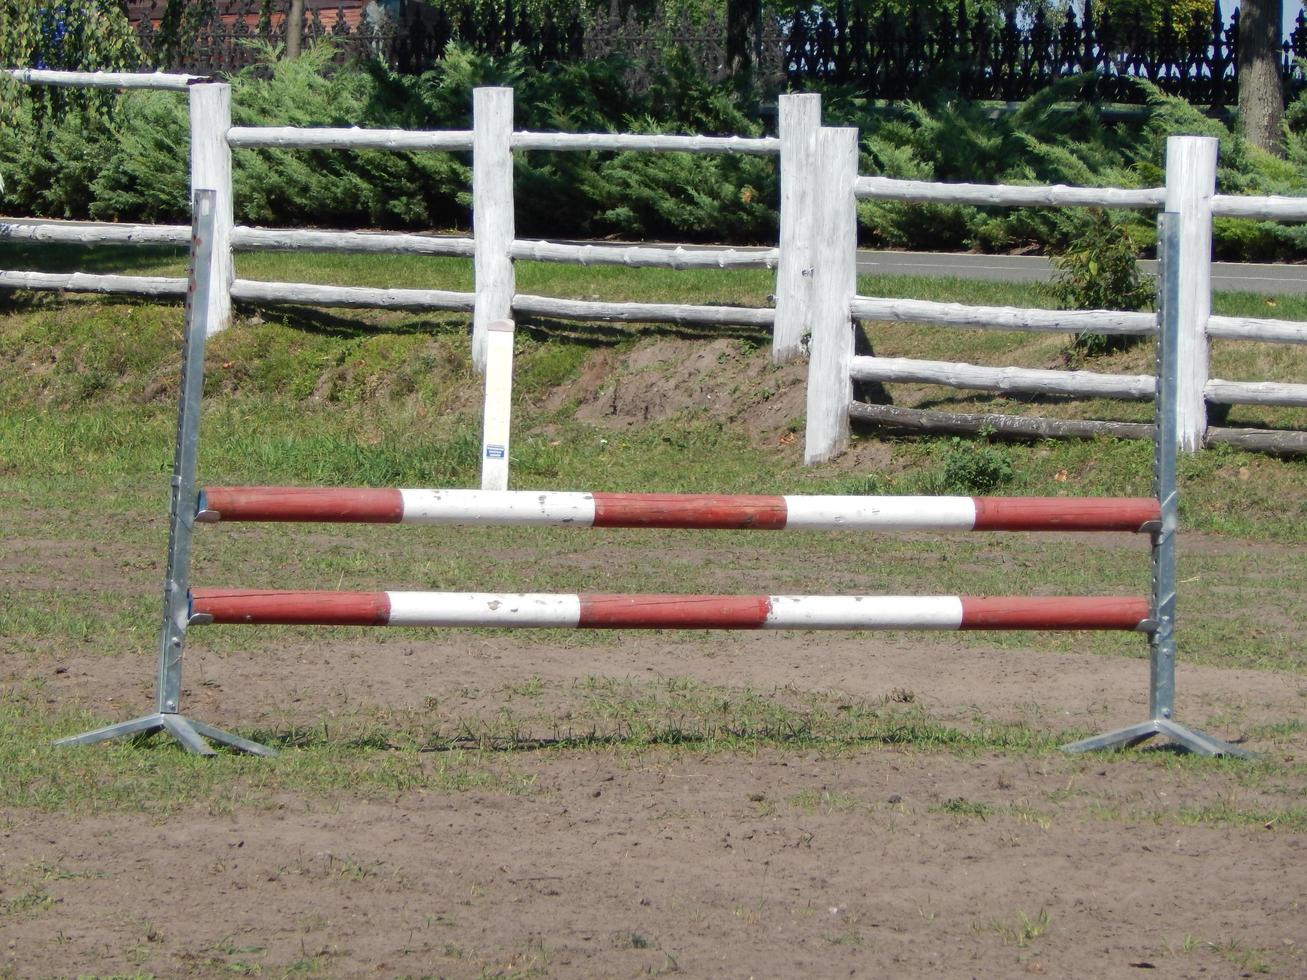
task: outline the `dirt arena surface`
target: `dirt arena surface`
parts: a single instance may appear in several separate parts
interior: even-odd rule
[[[1186,765],[1164,749],[1108,758],[876,745],[708,752],[669,748],[544,749],[486,753],[512,790],[258,795],[247,805],[70,817],[21,809],[0,814],[0,976],[569,976],[1164,977],[1307,976],[1307,849],[1302,832],[1249,822],[1187,821],[1195,807],[1252,810],[1303,792],[1243,778],[1238,764]],[[913,704],[960,727],[977,717],[1050,729],[1103,728],[1144,718],[1148,667],[1143,660],[954,645],[948,639],[764,634],[624,635],[619,642],[577,647],[500,635],[416,634],[379,643],[357,638],[238,654],[193,653],[187,665],[186,710],[207,722],[245,729],[347,723],[371,711],[424,712],[433,730],[513,718],[517,734],[546,737],[579,713],[579,692],[598,675],[636,690],[682,681],[789,696],[811,691]],[[1303,713],[1307,679],[1282,673],[1181,667],[1179,718],[1227,737]],[[8,657],[2,681],[44,674],[51,710],[74,705],[122,719],[149,707],[150,664],[90,652]],[[161,744],[139,750],[142,765],[168,766],[172,751]],[[1281,760],[1305,749],[1299,736],[1264,747]]]

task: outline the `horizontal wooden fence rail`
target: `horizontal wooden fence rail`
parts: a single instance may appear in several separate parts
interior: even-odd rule
[[[727,248],[659,248],[643,246],[599,246],[586,244],[558,243],[541,240],[516,240],[512,243],[511,254],[515,260],[543,261],[584,265],[618,265],[630,267],[652,267],[678,269],[731,268],[773,269],[777,266],[779,249],[738,250]]]
[[[963,328],[1042,332],[1086,332],[1117,335],[1151,335],[1157,332],[1156,316],[1150,313],[1091,310],[1054,310],[1027,308],[972,306],[954,303],[943,303],[907,299],[855,296],[850,304],[853,317],[895,322],[911,322]]]
[[[285,304],[299,304],[346,308],[368,308],[402,310],[473,310],[476,294],[451,291],[364,287],[351,287],[236,279],[231,283],[230,294],[233,300],[272,305]]]
[[[868,404],[855,401],[849,407],[850,418],[875,425],[891,432],[907,434],[935,434],[984,435],[1025,439],[1064,438],[1108,438],[1148,440],[1154,438],[1155,428],[1153,424],[1097,420],[1059,419],[990,413],[947,412],[929,409],[904,408],[891,405]]]
[[[57,274],[17,271],[0,271],[0,287],[16,289],[41,290],[59,290],[71,292],[140,296],[158,298],[184,298],[186,294],[186,280],[182,278],[106,275],[79,273]]]
[[[512,133],[510,140],[510,149],[524,151],[642,151],[775,156],[780,153],[781,141],[776,138],[756,138],[729,136],[596,133],[550,133],[521,131]]]
[[[1207,324],[1207,333],[1209,337],[1299,344],[1307,343],[1307,322],[1233,317],[1213,315],[1209,317]]]
[[[1136,376],[1116,375],[1083,371],[1030,369],[1011,367],[992,367],[956,362],[944,362],[891,357],[874,357],[858,356],[851,360],[851,375],[854,380],[885,382],[911,382],[943,385],[955,388],[982,390],[1002,393],[1053,394],[1085,398],[1152,399],[1156,391],[1156,378],[1151,375]]]
[[[419,131],[352,128],[262,127],[231,127],[226,132],[227,144],[234,148],[339,149],[373,149],[395,151],[466,151],[472,149],[472,133],[467,131]]]
[[[1216,194],[1211,199],[1212,215],[1218,217],[1234,217],[1261,220],[1307,222],[1307,198],[1279,196],[1243,196]]]
[[[231,234],[233,247],[246,250],[315,251],[425,255],[469,257],[473,254],[474,239],[467,237],[334,231],[327,230],[315,231],[292,229],[277,229],[236,226]]]
[[[527,294],[515,294],[511,301],[511,311],[528,315],[592,321],[750,326],[768,329],[774,322],[776,311],[768,308],[587,301],[565,299]]]
[[[1307,384],[1271,382],[1230,381],[1210,378],[1204,386],[1204,394],[1207,401],[1214,404],[1253,404],[1307,407]]]
[[[125,89],[143,89],[185,91],[192,85],[217,81],[214,77],[160,72],[147,73],[125,72],[86,72],[22,68],[18,69],[2,69],[4,73],[25,84],[36,84],[63,87]]]
[[[1130,189],[1070,187],[1063,185],[1036,186],[953,183],[937,183],[872,176],[861,176],[855,181],[854,192],[859,198],[872,199],[1019,207],[1038,206],[1062,207],[1071,206],[1089,206],[1118,208],[1157,209],[1164,203],[1163,188]]]
[[[143,224],[99,225],[53,221],[16,223],[0,220],[0,242],[22,242],[83,245],[162,245],[185,246],[189,244],[191,231],[190,226],[176,225],[147,225]]]

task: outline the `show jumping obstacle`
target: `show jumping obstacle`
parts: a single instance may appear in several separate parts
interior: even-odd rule
[[[482,490],[214,487],[195,493],[195,470],[214,216],[211,192],[198,191],[188,309],[156,713],[61,741],[83,745],[129,734],[167,730],[194,753],[213,754],[201,736],[254,754],[273,754],[271,749],[180,715],[182,645],[188,627],[211,624],[266,624],[609,629],[745,629],[1118,630],[1146,633],[1151,643],[1150,718],[1143,723],[1065,746],[1069,752],[1130,745],[1160,734],[1198,753],[1248,755],[1242,749],[1180,725],[1173,720],[1176,493],[1176,314],[1175,223],[1169,214],[1162,221],[1164,297],[1159,361],[1155,458],[1155,498],[1042,498],[831,496],[740,496],[506,491],[507,464],[483,471]],[[1154,573],[1151,597],[844,596],[524,594],[413,592],[318,592],[188,588],[190,539],[194,524],[231,521],[494,524],[619,528],[881,531],[913,530],[1134,532],[1151,534]],[[488,381],[483,456],[507,445],[506,396],[493,395]],[[505,359],[511,365],[511,324],[503,325]],[[501,379],[496,390],[502,393],[512,381]]]

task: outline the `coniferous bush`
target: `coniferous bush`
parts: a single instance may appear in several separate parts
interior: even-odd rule
[[[1279,160],[1250,147],[1223,124],[1141,82],[1149,98],[1136,117],[1109,121],[1086,78],[1065,79],[1011,112],[953,97],[944,91],[924,92],[920,100],[887,107],[839,85],[823,89],[824,121],[861,130],[861,173],[936,181],[1138,187],[1161,185],[1166,138],[1177,132],[1216,136],[1221,142],[1219,189],[1227,193],[1300,194],[1307,190],[1307,100],[1300,99],[1287,112],[1287,159]],[[487,56],[453,44],[435,68],[420,76],[401,76],[376,63],[334,64],[329,47],[312,48],[294,62],[267,48],[261,63],[232,78],[234,124],[464,129],[471,125],[472,91],[483,84],[515,88],[515,127],[537,131],[646,132],[758,135],[764,131],[728,84],[716,84],[674,55],[646,92],[625,86],[621,58],[535,68],[519,51]],[[778,191],[775,161],[751,156],[541,151],[515,155],[516,222],[520,235],[535,237],[616,237],[747,243],[775,241]],[[0,209],[7,213],[127,221],[186,222],[188,185],[186,104],[176,93],[135,91],[111,97],[110,112],[49,114],[29,98],[16,102],[16,123],[0,127]],[[401,154],[378,151],[237,150],[233,158],[238,221],[274,225],[427,229],[467,228],[470,218],[470,161],[468,153]],[[1003,208],[868,201],[859,204],[860,238],[865,245],[916,249],[1049,252],[1068,249],[1085,230],[1084,213],[1075,209]],[[1217,219],[1214,234],[1217,257],[1250,260],[1301,256],[1307,235],[1299,226]],[[1141,250],[1153,247],[1151,216],[1124,212],[1116,217]]]

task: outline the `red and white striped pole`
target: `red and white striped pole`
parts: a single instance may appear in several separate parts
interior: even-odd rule
[[[371,489],[267,487],[213,487],[200,493],[196,520],[203,522],[242,521],[465,524],[472,525],[557,525],[587,527],[795,530],[1137,531],[1153,531],[1160,519],[1160,506],[1154,498],[893,496],[791,496],[498,491],[446,489]]]
[[[698,629],[963,630],[1117,630],[1150,632],[1148,598],[1118,597],[830,596],[587,594],[295,591],[196,589],[191,591],[191,622],[195,624],[435,626],[446,627]]]

